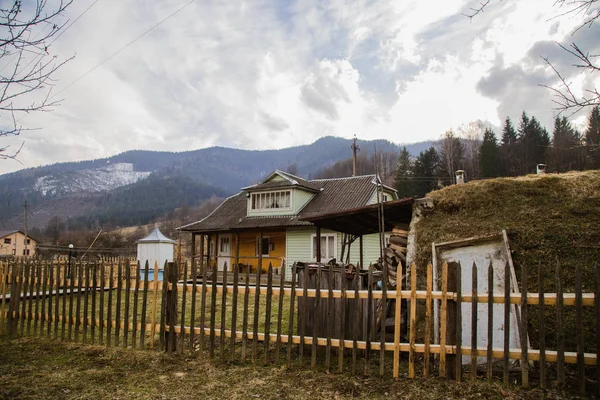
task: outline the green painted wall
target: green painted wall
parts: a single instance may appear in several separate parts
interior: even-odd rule
[[[292,202],[292,206],[291,210],[271,210],[251,211],[251,197],[248,197],[247,204],[247,216],[272,216],[295,215],[311,200],[314,194],[300,189],[295,188],[291,190]],[[283,188],[280,190],[287,190],[287,188]]]
[[[316,234],[316,227],[303,227],[301,228],[288,228],[286,232],[286,268],[287,266],[286,276],[290,277],[291,267],[295,261],[311,261],[312,234]],[[376,262],[380,255],[379,244],[379,234],[372,234],[363,236],[365,265]],[[351,245],[350,262],[355,265],[359,262],[359,238]],[[321,234],[328,234],[332,233],[336,234],[336,247],[338,263],[340,261],[341,253],[341,245],[342,233],[322,229]]]

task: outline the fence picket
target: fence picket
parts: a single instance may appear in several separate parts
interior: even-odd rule
[[[272,295],[273,273],[272,263],[269,263],[267,274],[267,287],[265,317],[265,327],[263,344],[264,346],[264,363],[267,364],[268,363],[270,338],[271,324]]]
[[[114,346],[119,348],[120,342],[120,336],[121,314],[122,287],[123,280],[122,273],[122,264],[120,261],[117,265],[117,285],[115,318],[116,320],[115,331]],[[76,313],[79,315],[79,312]]]
[[[134,292],[133,299],[134,297],[133,304],[132,328],[131,337],[131,344],[132,348],[137,348],[137,332],[138,310],[139,297],[140,275],[139,276],[140,268],[140,263],[138,259],[135,264],[136,269],[135,270],[135,279]]]
[[[446,261],[442,265],[442,283],[441,306],[440,329],[440,351],[439,372],[439,376],[443,378],[447,378],[446,357],[446,348],[447,314],[447,300],[448,278],[448,265]]]
[[[29,281],[30,268],[31,264],[28,260],[23,267],[24,271],[23,278],[23,282],[21,285],[21,289],[18,294],[18,296],[22,296],[21,304],[20,325],[20,335],[23,336],[25,332],[25,323],[27,316],[26,312],[27,308],[27,303],[26,298]]]
[[[205,263],[203,258],[201,262],[202,274],[202,282],[201,305],[200,328],[199,346],[200,350],[199,354],[201,361],[204,357],[205,338],[206,316],[206,307],[207,285],[207,266],[208,262]],[[205,240],[201,240],[201,247],[203,244]]]
[[[338,372],[342,373],[344,368],[343,365],[344,361],[345,345],[346,321],[346,295],[346,272],[345,268],[342,270],[340,282],[341,282],[341,291],[340,308],[340,312],[341,318],[339,327],[340,327],[339,331],[340,333],[339,337],[338,360]]]
[[[562,282],[562,274],[560,262],[557,262],[556,271],[556,288],[557,292],[556,315],[556,326],[557,348],[557,377],[558,387],[562,390],[564,386],[565,378],[564,353],[564,345],[565,347],[563,324],[563,305]]]
[[[111,263],[109,267],[108,295],[107,304],[107,315],[106,338],[107,346],[109,347],[111,346],[112,338],[111,330],[112,326],[112,304],[114,277],[114,264]]]
[[[600,264],[596,263],[594,269],[594,278],[595,283],[594,288],[594,306],[596,318],[595,325],[596,347],[596,382],[598,382],[597,387],[597,397],[600,398],[600,316]]]
[[[86,263],[84,269],[85,267],[85,283],[84,296],[83,327],[83,341],[84,345],[87,341],[88,321],[89,292],[90,282],[90,264]]]
[[[223,289],[222,293],[221,308],[220,334],[219,338],[220,346],[220,361],[223,362],[225,361],[225,344],[226,340],[225,335],[226,322],[227,302],[227,284],[228,266],[226,261],[223,267],[223,274],[222,272],[223,280],[222,285]]]
[[[191,263],[192,285],[191,303],[190,318],[189,350],[192,354],[195,350],[194,346],[195,340],[195,325],[196,311],[197,289],[197,278],[198,270],[196,261],[193,257]],[[195,235],[193,238],[193,249],[195,246]]]
[[[58,339],[59,321],[60,317],[59,316],[59,306],[61,275],[60,271],[61,263],[57,263],[56,276],[55,278],[56,282],[56,298],[54,304],[54,333],[53,335],[54,339]],[[63,275],[66,273],[63,267]],[[65,295],[64,288],[63,289],[63,296]]]
[[[487,358],[486,362],[487,374],[487,378],[488,382],[491,382],[493,377],[493,360],[492,356],[493,350],[493,305],[494,283],[494,275],[492,261],[490,260],[488,267],[488,296],[487,309],[488,313],[487,336]]]
[[[34,318],[33,335],[35,336],[37,332],[38,328],[38,323],[40,319],[39,308],[41,280],[41,269],[39,264],[35,262],[35,302],[33,318]],[[0,272],[0,278],[3,276]],[[63,314],[64,316],[64,311]]]
[[[31,333],[31,328],[33,316],[34,291],[35,285],[34,287],[36,276],[35,278],[36,272],[36,263],[32,262],[31,263],[29,283],[28,288],[29,286],[29,297],[27,303],[28,303],[27,316],[27,335],[29,336]]]
[[[545,326],[545,320],[544,305],[545,301],[544,284],[542,264],[538,264],[538,292],[539,303],[538,308],[539,330],[539,343],[540,359],[539,363],[540,377],[540,386],[544,391],[546,388],[546,365],[545,342],[546,331]]]
[[[106,273],[104,260],[100,260],[99,283],[99,307],[98,312],[99,324],[98,328],[99,344],[102,345],[104,344],[104,330],[105,326],[104,321],[104,294],[106,286],[105,283],[106,283],[105,274]]]
[[[328,272],[327,283],[328,289],[327,310],[327,320],[328,322],[325,327],[326,333],[326,338],[325,367],[327,372],[331,371],[330,370],[331,358],[331,339],[333,335],[332,330],[334,327],[333,310],[333,290],[334,282],[333,269],[333,265],[330,263],[328,267]]]
[[[149,283],[149,263],[147,259],[144,266],[144,281],[142,297],[141,325],[140,334],[140,347],[143,348],[145,347],[146,323],[147,305]]]
[[[528,372],[529,368],[528,351],[528,340],[527,295],[527,269],[525,263],[521,267],[521,314],[519,331],[521,336],[520,339],[521,343],[521,361],[522,383],[523,388],[529,388],[529,376]]]
[[[62,314],[61,335],[61,341],[65,340],[67,328],[66,326],[67,320],[67,285],[68,271],[65,273],[63,273],[63,292],[61,297],[62,309]],[[58,296],[57,299],[58,301]]]
[[[358,350],[358,332],[360,321],[359,304],[359,272],[360,266],[356,265],[353,283],[354,293],[353,316],[352,332],[353,336],[352,359],[352,374],[355,375],[356,373]]]
[[[578,382],[578,386],[580,395],[586,396],[586,381],[584,361],[583,327],[583,311],[582,288],[581,266],[577,263],[576,268],[575,290],[576,300],[575,308],[576,314],[576,326],[579,327],[576,331],[577,360]]]
[[[290,303],[289,312],[288,331],[287,354],[287,368],[291,367],[291,359],[293,340],[292,342],[294,321],[295,308],[296,292],[297,266],[294,261],[292,268],[292,277],[291,286]]]
[[[231,334],[230,351],[230,361],[234,362],[235,358],[235,346],[237,330],[237,316],[239,279],[239,244],[240,242],[239,231],[236,235],[236,243],[235,258],[233,272],[233,284],[232,305],[231,328],[232,336]]]
[[[280,269],[280,276],[279,289],[280,291],[278,299],[278,304],[277,325],[276,334],[275,355],[276,365],[280,365],[281,362],[280,357],[281,337],[282,333],[282,319],[283,315],[284,295],[284,290],[285,274],[286,268],[284,263]],[[235,328],[232,328],[233,332],[235,332]]]
[[[241,358],[243,362],[246,358],[247,349],[248,335],[248,318],[249,296],[249,276],[250,266],[248,265],[245,272],[245,277],[243,309],[242,334],[242,343]]]
[[[97,303],[96,305],[97,279],[97,264],[95,261],[92,265],[92,280],[91,285],[92,283],[91,295],[92,299],[91,314],[91,327],[90,325],[91,342],[95,344],[95,339],[96,317],[96,309]]]
[[[319,314],[321,299],[321,265],[317,265],[316,273],[315,286],[316,291],[315,296],[313,311],[313,330],[312,334],[311,355],[311,367],[314,371],[316,368],[317,357],[317,353],[318,345],[317,347],[318,329],[320,328],[319,319]]]
[[[183,286],[181,303],[180,334],[180,344],[179,351],[182,355],[184,353],[185,327],[186,316],[187,290],[188,268],[187,262],[183,262]]]
[[[387,262],[384,256],[383,263],[383,270],[381,290],[382,291],[380,323],[379,330],[380,328],[380,347],[379,368],[379,372],[380,376],[383,376],[385,371],[385,346],[386,336],[387,314],[387,295],[388,273],[388,266]]]
[[[69,308],[68,331],[68,340],[70,341],[72,338],[74,323],[74,312],[73,314],[74,304],[75,274],[79,280],[77,273],[73,274],[77,267],[77,264],[73,267],[70,260],[69,262],[69,276],[70,274],[69,281],[70,279],[69,286]],[[63,294],[66,296],[66,293]]]
[[[372,318],[373,297],[372,288],[373,284],[372,269],[373,271],[372,265],[369,265],[368,274],[368,286],[367,309],[367,316],[366,320],[367,324],[366,335],[365,363],[364,370],[364,375],[368,376],[370,371],[369,359],[371,350]]]
[[[124,266],[125,270],[125,283],[124,316],[123,343],[123,347],[126,348],[128,347],[129,335],[130,305],[131,297],[131,270],[130,263],[126,262]]]
[[[462,280],[461,265],[459,261],[456,267],[456,290],[455,288],[456,296],[456,314],[455,341],[454,339],[455,347],[455,360],[456,382],[462,382]]]
[[[510,306],[511,308],[510,299],[511,288],[510,275],[510,270],[509,263],[506,261],[504,268],[504,323],[503,332],[504,338],[503,347],[504,351],[503,358],[503,384],[508,387],[509,381],[509,367],[510,323]]]
[[[209,352],[211,360],[214,356],[215,344],[215,328],[216,312],[217,290],[217,267],[215,266],[212,270],[211,295],[210,318],[210,329]]]
[[[298,358],[299,365],[303,365],[303,356],[305,345],[305,333],[306,321],[308,314],[308,271],[306,263],[302,268],[303,274],[303,280],[302,284],[303,288],[302,305],[302,310],[298,317],[298,324],[300,331],[299,360]]]
[[[411,267],[410,275],[411,279],[411,295],[410,306],[409,337],[409,368],[408,370],[409,378],[413,379],[415,376],[415,347],[416,325],[416,303],[417,301],[416,296],[417,274],[417,269],[415,264],[413,263]]]
[[[433,267],[430,261],[427,266],[426,285],[426,308],[425,325],[424,348],[424,369],[423,374],[425,378],[429,377],[430,371],[430,347],[431,335],[432,313],[432,290],[433,284],[432,271]]]
[[[41,265],[42,271],[42,278],[41,311],[41,316],[39,336],[43,336],[47,317],[46,312],[46,300],[47,282],[48,274],[47,261],[43,260]],[[1,306],[0,317],[0,335],[2,332],[2,328],[4,324],[4,316],[5,290],[6,282],[3,281],[2,295],[3,299]],[[6,270],[9,264],[6,262]],[[7,275],[2,277],[7,279]],[[9,271],[5,271],[6,273]]]
[[[472,267],[471,276],[472,274],[472,287],[471,322],[471,381],[474,383],[477,379],[477,357],[476,353],[477,347],[477,333],[478,311],[478,305],[477,298],[478,290],[477,286],[478,284],[477,267],[474,261]]]

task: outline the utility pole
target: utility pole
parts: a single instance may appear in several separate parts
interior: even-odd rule
[[[356,143],[357,143],[357,139],[355,134],[354,136],[353,143],[351,146],[351,147],[353,151],[353,175],[351,176],[356,176],[357,170],[357,153],[360,149]]]
[[[23,205],[24,211],[24,232],[25,236],[24,245],[24,254],[22,255],[27,256],[28,254],[28,243],[27,245],[28,240],[27,221],[27,215],[28,205],[26,199]]]

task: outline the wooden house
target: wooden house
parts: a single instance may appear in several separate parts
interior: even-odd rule
[[[228,198],[206,218],[179,228],[192,234],[193,252],[195,259],[209,260],[209,267],[217,266],[221,271],[225,264],[232,270],[232,264],[238,264],[241,270],[248,267],[254,272],[260,264],[265,271],[270,262],[274,268],[286,267],[290,268],[294,261],[317,261],[317,252],[320,251],[321,261],[325,262],[334,258],[340,260],[344,248],[344,262],[348,255],[343,233],[337,231],[317,228],[309,219],[320,215],[342,213],[372,204],[396,200],[397,196],[395,189],[377,183],[376,175],[328,179],[307,180],[282,171],[276,170],[259,183],[241,189],[240,193]],[[376,261],[380,256],[379,234],[360,236],[360,246],[355,245],[350,252],[349,261],[357,265],[362,253],[364,265]],[[320,236],[321,246],[317,246],[317,236]],[[235,261],[235,254],[239,254],[239,263]]]

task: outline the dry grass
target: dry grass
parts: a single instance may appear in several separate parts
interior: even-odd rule
[[[41,339],[10,339],[0,336],[0,398],[37,399],[41,398],[70,399],[181,399],[193,398],[214,399],[245,399],[249,398],[282,399],[352,398],[437,399],[459,398],[464,399],[493,399],[504,398],[525,399],[542,398],[542,392],[534,390],[525,392],[516,388],[502,389],[497,384],[477,383],[458,383],[435,378],[410,380],[404,377],[397,381],[388,378],[370,377],[353,377],[348,375],[326,374],[305,369],[266,367],[253,367],[229,364],[224,365],[187,356],[168,356],[163,353],[76,345]],[[547,398],[561,398],[552,391]]]
[[[594,292],[594,265],[600,261],[600,170],[560,174],[532,175],[516,178],[502,178],[470,182],[466,184],[451,186],[427,195],[434,201],[434,210],[426,215],[417,225],[418,268],[423,268],[431,258],[431,243],[496,233],[506,228],[508,234],[517,276],[521,276],[521,266],[526,265],[528,273],[528,291],[537,292],[537,272],[540,265],[545,281],[545,292],[556,291],[555,267],[559,261],[563,269],[563,291],[573,292],[575,284],[575,269],[578,264],[582,269],[583,291]],[[537,307],[529,312],[530,336],[533,346],[537,346]],[[593,329],[585,329],[586,351],[594,351],[595,337]],[[593,310],[587,307],[584,326],[592,327],[595,320]],[[546,338],[547,344],[552,346],[555,341],[555,333],[550,322]],[[571,308],[566,315],[567,328],[574,330],[574,313]],[[567,349],[575,350],[575,335],[567,335]],[[546,307],[547,321],[554,321],[554,308]]]

